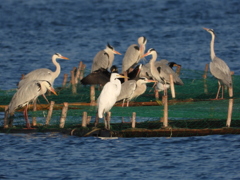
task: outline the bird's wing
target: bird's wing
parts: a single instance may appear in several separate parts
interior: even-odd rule
[[[51,70],[44,68],[40,68],[42,69],[37,69],[33,71],[32,71],[26,75],[24,77],[18,84],[18,88],[19,88],[24,85],[22,84],[29,83],[30,81],[37,80],[44,80],[49,81],[52,85],[54,80],[52,76],[52,74],[53,72]]]
[[[121,91],[118,97],[117,96],[117,101],[124,100],[122,99],[127,99],[131,98],[132,95],[136,88],[136,81],[134,80],[129,80],[127,81],[122,84],[121,85]]]
[[[220,80],[226,81],[228,82],[227,84],[232,82],[230,73],[230,69],[229,68],[225,62],[219,58],[215,59],[215,60],[211,62],[210,63],[210,70],[213,76]]]
[[[137,64],[140,58],[140,54],[138,45],[134,44],[130,46],[129,46],[124,56],[122,63],[122,72],[126,71],[135,64]]]
[[[38,97],[40,93],[40,88],[41,88],[37,83],[37,81],[32,81],[26,84],[25,84],[19,89],[17,91],[14,95],[9,105],[9,112],[12,113],[14,112],[14,110],[20,107],[24,106]]]
[[[117,86],[116,84],[113,84],[109,82],[110,83],[105,84],[105,85],[98,99],[98,111],[100,112],[104,112],[102,113],[109,111],[116,102],[117,98],[116,92]]]
[[[108,62],[109,64],[109,57],[108,53],[107,53],[103,50],[101,51],[99,51],[94,58],[93,61],[91,72],[95,71],[101,68],[107,69],[109,65]]]

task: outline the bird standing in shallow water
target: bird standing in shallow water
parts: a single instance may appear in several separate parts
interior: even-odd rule
[[[108,70],[111,66],[112,68],[112,64],[114,60],[114,54],[118,54],[121,55],[121,53],[120,53],[114,49],[111,45],[108,44],[105,49],[98,52],[95,56],[93,60],[92,69],[91,67],[91,72],[93,72],[101,68],[107,69]]]
[[[17,91],[12,98],[7,110],[6,109],[7,114],[13,115],[16,109],[21,107],[25,107],[24,112],[24,116],[26,121],[26,125],[29,130],[31,127],[30,123],[29,123],[27,110],[28,108],[28,104],[31,102],[35,101],[38,96],[45,94],[47,90],[49,90],[55,94],[56,95],[57,95],[55,91],[52,87],[50,83],[51,82],[38,80],[34,80],[27,83],[24,83]]]
[[[95,125],[96,126],[98,122],[98,118],[103,118],[105,114],[105,113],[109,112],[112,107],[113,107],[117,100],[118,95],[120,94],[121,88],[121,83],[119,79],[117,78],[125,78],[125,76],[123,76],[117,73],[112,73],[110,78],[110,82],[106,83],[97,100],[97,116],[96,120]],[[106,128],[107,123],[105,118],[104,117],[105,126]]]
[[[218,99],[220,90],[222,86],[222,97],[223,99],[223,94],[224,86],[227,86],[229,90],[229,97],[233,97],[233,90],[232,79],[230,70],[228,66],[222,59],[218,58],[215,54],[214,48],[215,34],[213,30],[214,29],[202,28],[211,34],[212,38],[210,44],[210,55],[212,62],[210,62],[210,71],[214,77],[218,79],[218,83],[219,85],[218,90],[216,95],[216,99]]]

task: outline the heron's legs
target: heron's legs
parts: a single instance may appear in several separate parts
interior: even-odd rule
[[[23,113],[24,113],[25,121],[26,121],[26,125],[27,129],[31,129],[31,126],[28,119],[28,112],[27,114],[28,105],[26,105],[26,106]]]
[[[218,90],[216,95],[216,99],[218,99],[219,93],[221,88],[221,84],[218,80]]]
[[[123,99],[122,107],[124,107],[125,99]]]

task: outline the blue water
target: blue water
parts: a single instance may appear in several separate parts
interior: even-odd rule
[[[239,164],[240,135],[216,135],[200,137],[168,138],[121,138],[110,140],[102,140],[96,137],[83,138],[68,136],[57,134],[24,134],[10,135],[0,134],[1,145],[0,150],[0,178],[3,179],[59,179],[136,179],[194,179],[228,179],[240,179]]]
[[[227,1],[211,0],[194,1],[196,0],[167,1],[151,0],[94,0],[90,1],[72,0],[1,0],[0,7],[0,89],[6,90],[15,88],[21,76],[35,69],[44,67],[54,70],[50,57],[57,52],[69,58],[70,61],[59,60],[62,67],[62,73],[55,82],[55,87],[62,82],[63,74],[68,73],[82,61],[87,65],[87,69],[90,69],[93,58],[98,51],[104,49],[108,42],[123,54],[129,45],[136,43],[139,36],[146,36],[148,40],[147,49],[154,48],[158,51],[159,59],[164,58],[182,65],[183,69],[203,70],[206,63],[210,63],[209,50],[209,45],[211,37],[202,27],[213,28],[217,36],[215,47],[216,54],[225,61],[236,74],[240,74],[239,65],[240,51],[240,0]],[[84,138],[64,136],[59,134],[20,134],[12,135],[0,134],[0,145],[0,179],[151,179],[240,179],[239,166],[239,160],[240,136],[234,135],[218,135],[201,137],[171,138],[131,138],[127,139],[121,138],[113,140],[102,140],[98,138]],[[114,62],[121,69],[122,56],[116,55]]]

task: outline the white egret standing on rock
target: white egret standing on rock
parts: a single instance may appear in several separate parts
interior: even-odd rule
[[[216,95],[216,99],[218,99],[219,93],[222,86],[222,99],[223,97],[223,90],[225,85],[228,87],[229,91],[229,97],[233,97],[233,90],[232,79],[230,70],[228,66],[222,59],[218,58],[215,54],[214,48],[215,34],[213,30],[214,29],[202,28],[211,34],[212,36],[212,38],[210,44],[210,55],[212,62],[210,62],[210,71],[214,77],[218,79],[218,83],[219,85],[218,90]]]
[[[91,67],[91,72],[93,72],[101,68],[108,69],[110,69],[112,66],[112,64],[114,60],[114,54],[118,54],[121,55],[121,53],[120,53],[114,49],[111,45],[108,44],[105,49],[98,52],[95,56],[93,60],[92,69]]]
[[[29,123],[27,110],[28,108],[28,104],[31,102],[35,101],[38,96],[45,94],[47,90],[49,90],[55,94],[56,95],[57,95],[53,88],[52,87],[50,82],[43,80],[34,80],[27,83],[24,83],[17,91],[12,98],[12,99],[9,105],[8,104],[8,108],[6,111],[7,114],[13,115],[16,109],[21,107],[25,107],[24,112],[24,116],[26,121],[26,125],[29,130],[31,127],[30,123]]]
[[[112,107],[113,107],[117,100],[118,95],[120,94],[121,88],[121,83],[119,79],[117,78],[127,78],[117,73],[112,73],[110,78],[110,82],[106,83],[101,92],[97,100],[97,116],[96,120],[95,125],[96,126],[98,122],[98,118],[103,118],[105,114],[105,113],[109,112]],[[107,124],[106,120],[104,117],[105,127],[106,129]]]
[[[129,80],[123,83],[121,89],[121,91],[118,97],[117,96],[117,101],[123,100],[122,108],[124,105],[125,99],[127,102],[127,108],[129,105],[129,103],[132,99],[136,98],[141,95],[145,92],[147,88],[146,83],[155,82],[157,81],[151,80],[150,80],[144,77],[141,77],[137,80]]]
[[[122,73],[123,73],[129,70],[129,68],[130,68],[137,64],[140,60],[145,51],[145,47],[147,42],[147,39],[144,37],[139,37],[138,40],[139,47],[137,44],[132,44],[134,45],[129,46],[124,56],[122,63]]]

